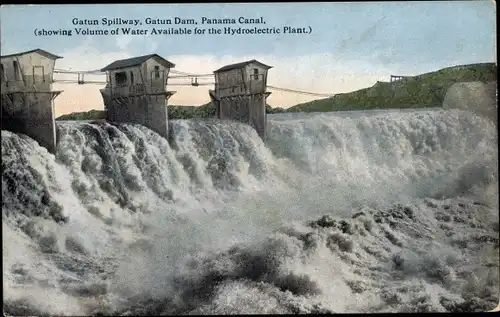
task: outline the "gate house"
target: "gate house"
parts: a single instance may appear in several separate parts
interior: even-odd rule
[[[214,71],[215,77],[215,90],[209,92],[213,104],[215,104],[217,117],[222,120],[234,120],[246,123],[253,127],[264,141],[267,122],[266,105],[266,100],[271,92],[266,92],[267,80],[267,71],[273,67],[264,64],[256,60],[251,60],[235,64],[228,65]]]
[[[175,92],[171,91],[167,91],[167,82],[170,69],[175,67],[175,65],[155,53],[148,55],[115,61],[101,70],[107,73],[107,84],[105,88],[101,89],[101,94],[103,98],[106,112],[106,120],[111,122],[134,123],[143,125],[158,133],[167,139],[168,135],[168,117],[167,106],[168,100]]]
[[[1,67],[0,71],[2,116],[1,121],[3,129],[18,133],[27,134],[50,152],[55,154],[57,144],[53,100],[63,91],[53,91],[52,86],[55,61],[61,57],[40,49],[28,51],[9,55],[1,56]]]

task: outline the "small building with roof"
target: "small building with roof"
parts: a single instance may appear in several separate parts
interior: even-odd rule
[[[52,87],[55,62],[61,57],[41,49],[35,49],[28,51],[1,56],[0,76],[2,109],[2,129],[25,134],[31,137],[50,152],[55,154],[57,143],[53,100],[63,91],[53,91]]]
[[[212,102],[215,104],[217,117],[222,120],[233,120],[247,123],[255,129],[261,138],[265,139],[265,132],[267,123],[266,104],[266,100],[270,93],[266,91],[268,70],[273,68],[254,59],[248,61],[227,65],[214,71],[215,79],[215,90],[209,91]]]
[[[100,70],[107,73],[107,84],[105,88],[101,89],[101,95],[103,96],[106,114],[106,120],[111,122],[134,123],[143,125],[165,137],[168,137],[168,115],[167,108],[168,100],[175,92],[171,91],[167,91],[168,78],[170,69],[175,67],[175,65],[157,54],[151,54],[127,59],[117,60]]]

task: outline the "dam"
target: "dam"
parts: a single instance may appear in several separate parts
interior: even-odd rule
[[[63,57],[39,49],[1,56],[1,79],[2,129],[24,134],[34,139],[51,153],[55,154],[57,149],[57,138],[54,109],[54,99],[63,92],[52,89],[55,62]],[[155,53],[115,61],[98,71],[106,74],[105,87],[100,91],[104,104],[106,121],[113,123],[133,123],[143,125],[165,138],[169,138],[167,102],[176,92],[168,89],[169,74],[176,65]],[[275,87],[267,85],[268,72],[272,67],[254,59],[221,67],[213,72],[215,89],[208,91],[212,103],[215,107],[216,117],[220,120],[238,121],[250,125],[265,142],[267,124],[266,101],[270,94],[267,88],[289,92],[304,93],[319,96],[319,94]],[[445,109],[457,108],[475,113],[497,122],[497,104],[496,81],[484,82],[457,82],[447,89],[441,106]],[[391,75],[390,85],[400,84],[413,77]],[[83,75],[79,73],[78,84],[84,84]],[[192,81],[191,85],[199,87],[198,81]]]
[[[55,154],[57,149],[57,138],[53,100],[63,91],[56,91],[52,89],[55,61],[61,57],[41,49],[1,56],[2,114],[2,129],[25,134],[37,141],[51,153]],[[166,90],[170,71],[176,65],[157,54],[150,54],[116,61],[99,70],[107,75],[106,86],[100,90],[104,103],[106,121],[113,123],[133,123],[143,125],[165,138],[169,138],[168,123],[168,99],[174,95],[175,91]],[[216,81],[214,90],[208,92],[217,109],[217,118],[221,120],[231,120],[243,122],[252,126],[264,140],[267,114],[266,113],[266,99],[271,93],[266,92],[267,72],[271,67],[255,60],[228,65],[214,71]],[[83,77],[79,75],[78,84],[84,84]],[[199,86],[196,82],[192,86]]]

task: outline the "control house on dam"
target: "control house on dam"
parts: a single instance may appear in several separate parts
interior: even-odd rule
[[[152,54],[133,58],[118,60],[100,70],[107,73],[107,84],[104,88],[100,90],[104,103],[106,116],[106,120],[110,122],[140,124],[154,131],[164,137],[168,139],[168,117],[167,106],[168,100],[175,92],[171,91],[167,91],[167,82],[170,69],[176,66],[160,56],[156,54]]]
[[[248,124],[253,127],[261,138],[265,141],[266,135],[267,116],[266,111],[266,99],[271,93],[266,91],[268,70],[273,67],[264,64],[256,60],[227,65],[214,71],[215,79],[215,90],[209,90],[211,100],[216,108],[216,116],[221,120],[234,120]]]
[[[63,91],[53,91],[52,86],[55,61],[61,57],[40,49],[33,50],[9,55],[1,56],[1,97],[2,115],[1,119],[2,129],[24,134],[34,139],[51,153],[55,154],[57,145],[54,109],[53,100]]]

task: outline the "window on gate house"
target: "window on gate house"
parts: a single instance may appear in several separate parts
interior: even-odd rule
[[[156,79],[160,78],[160,67],[158,66],[154,66],[154,78]]]
[[[117,86],[123,86],[127,84],[127,77],[126,72],[119,72],[115,73],[115,82]]]
[[[258,80],[259,78],[259,72],[257,68],[254,68],[253,71],[253,78],[254,80]]]
[[[20,80],[20,70],[19,65],[17,61],[13,61],[14,75],[14,80]]]

